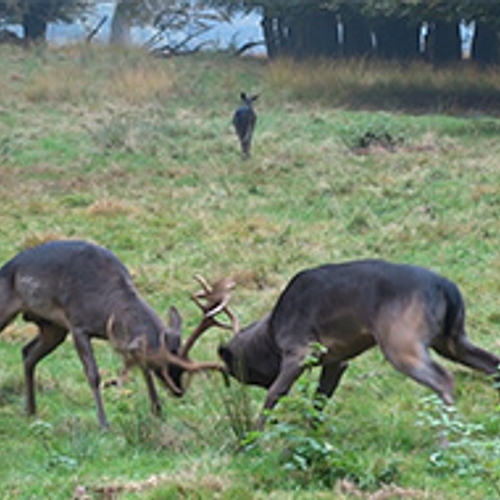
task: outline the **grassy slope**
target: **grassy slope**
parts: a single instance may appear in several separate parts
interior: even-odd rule
[[[197,271],[212,278],[231,273],[239,283],[232,303],[244,324],[269,310],[280,289],[298,269],[328,261],[374,256],[426,265],[456,280],[467,297],[470,335],[482,345],[500,352],[498,335],[500,169],[498,165],[500,121],[475,112],[496,107],[498,75],[461,74],[460,85],[451,70],[437,74],[425,67],[376,70],[361,64],[313,67],[207,57],[164,60],[147,59],[141,54],[72,48],[54,51],[25,52],[1,49],[0,142],[0,262],[26,246],[50,237],[81,237],[109,246],[129,266],[143,295],[160,312],[174,303],[183,311],[187,330],[195,325],[197,313],[187,296],[195,287],[192,276]],[[137,375],[124,389],[107,389],[104,395],[113,430],[107,434],[98,432],[89,390],[69,341],[38,369],[39,420],[23,418],[23,384],[19,350],[34,329],[18,321],[1,336],[0,405],[0,478],[6,498],[69,498],[77,488],[93,497],[206,498],[331,498],[331,491],[312,470],[295,476],[279,468],[277,445],[234,455],[235,440],[223,408],[224,392],[218,379],[198,377],[183,401],[166,399],[164,420],[150,418],[142,381]],[[439,473],[429,465],[429,456],[438,449],[436,430],[418,415],[428,391],[402,378],[373,351],[356,360],[326,414],[333,427],[317,439],[330,439],[362,485],[372,489],[389,480],[407,488],[400,494],[422,498],[495,498],[492,481],[477,481],[477,473]],[[483,424],[492,442],[499,441],[495,394],[483,379],[456,367],[458,410],[466,422]],[[242,89],[263,94],[258,104],[259,121],[252,160],[240,160],[229,119]],[[95,345],[104,378],[115,375],[121,362],[106,344]],[[213,331],[196,348],[196,358],[212,359],[223,334]],[[368,135],[398,139],[393,153],[376,144],[360,150],[359,141]],[[256,413],[265,393],[249,390],[252,411]],[[336,485],[336,498],[355,498],[358,491]],[[466,95],[488,96],[489,101],[466,101]],[[455,115],[436,115],[443,108]],[[477,106],[472,114],[463,104]],[[378,111],[381,102],[390,111]],[[423,112],[415,116],[404,109]]]

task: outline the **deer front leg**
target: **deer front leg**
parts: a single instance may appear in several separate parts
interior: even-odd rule
[[[38,323],[39,331],[38,335],[33,340],[23,347],[22,353],[23,357],[25,381],[26,393],[26,410],[29,415],[34,415],[36,411],[35,385],[34,380],[36,366],[38,362],[57,348],[65,339],[67,335],[67,330],[52,324],[43,322],[44,323]]]
[[[93,394],[97,409],[97,414],[99,423],[102,428],[108,428],[109,426],[105,413],[100,390],[100,376],[93,352],[90,338],[85,331],[75,330],[73,334],[75,346],[84,368],[85,374]]]
[[[285,396],[289,391],[294,382],[299,378],[305,369],[303,363],[309,351],[308,349],[300,352],[286,355],[282,360],[280,368],[280,372],[268,391],[262,412],[257,422],[257,428],[261,429],[264,427],[269,411],[272,410],[281,397]]]
[[[141,368],[147,387],[151,410],[152,414],[158,417],[161,415],[161,406],[152,375],[148,368]]]

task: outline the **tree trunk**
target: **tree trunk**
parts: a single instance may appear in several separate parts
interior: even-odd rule
[[[498,29],[493,25],[480,22],[476,22],[475,31],[472,47],[472,51],[471,55],[472,59],[480,64],[486,65],[497,64],[500,62],[499,37]]]
[[[462,58],[461,39],[459,31],[459,26],[457,22],[437,21],[433,25],[430,37],[432,60],[435,64],[445,64],[460,61]]]
[[[346,57],[364,57],[372,54],[373,50],[370,26],[366,17],[356,13],[352,13],[342,18],[343,30],[343,55]]]
[[[270,17],[264,12],[261,23],[262,28],[268,57],[271,58],[275,58],[278,53],[278,44],[276,38],[274,27],[274,18]]]
[[[110,40],[110,44],[124,46],[131,44],[131,23],[125,2],[120,1],[116,4],[111,23]]]
[[[307,47],[307,54],[314,57],[334,57],[338,55],[338,40],[337,15],[329,11],[319,11],[306,17],[307,29],[306,34],[306,38],[308,42]]]
[[[36,8],[28,11],[22,16],[23,37],[27,42],[42,43],[46,41],[47,26],[47,22],[44,15],[42,15]]]
[[[262,26],[268,54],[270,58],[283,55],[297,58],[312,57],[332,57],[338,55],[338,42],[337,15],[329,11],[296,9],[288,12],[284,17],[274,13],[264,12]]]
[[[262,25],[267,52],[270,58],[274,58],[279,56],[288,55],[290,50],[290,29],[284,17],[274,10],[265,9],[263,14]]]
[[[407,60],[416,59],[420,56],[419,47],[419,43],[420,25],[410,22],[408,19],[399,17],[386,17],[377,19],[375,23],[376,51],[377,56],[383,59]]]

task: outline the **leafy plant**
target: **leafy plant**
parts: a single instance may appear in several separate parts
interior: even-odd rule
[[[76,459],[65,454],[60,451],[55,439],[53,426],[49,423],[41,420],[37,420],[31,425],[30,430],[33,436],[43,448],[46,454],[47,466],[51,468],[74,469],[79,465]]]
[[[422,426],[428,426],[436,435],[439,448],[432,453],[429,458],[429,466],[431,471],[438,474],[456,474],[460,476],[467,476],[476,481],[480,480],[488,483],[492,491],[500,496],[500,438],[493,438],[486,434],[482,425],[466,421],[461,417],[454,406],[448,406],[435,396],[431,396],[422,400],[422,409],[418,415]],[[500,424],[500,413],[496,412],[492,417]]]
[[[331,488],[339,479],[348,479],[363,488],[372,488],[395,481],[399,474],[397,462],[381,458],[370,465],[364,460],[361,450],[353,443],[343,443],[340,434],[333,422],[333,416],[328,412],[320,410],[317,405],[313,405],[311,394],[314,385],[304,377],[298,381],[293,392],[282,399],[269,418],[269,422],[252,446],[258,448],[260,458],[271,468],[268,461],[276,461],[278,467],[286,473],[290,482],[303,486],[314,483]]]

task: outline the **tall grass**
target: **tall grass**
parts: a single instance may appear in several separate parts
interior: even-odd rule
[[[500,270],[498,217],[500,180],[497,107],[498,73],[466,67],[437,70],[421,64],[405,67],[359,62],[237,60],[222,54],[203,54],[190,58],[153,59],[139,52],[79,46],[30,50],[0,47],[0,200],[0,261],[4,262],[21,249],[47,239],[75,237],[95,241],[112,249],[128,266],[141,293],[162,316],[173,303],[181,310],[186,335],[200,318],[188,295],[196,288],[193,273],[215,278],[231,274],[238,284],[231,303],[244,325],[267,313],[288,280],[300,269],[325,262],[376,256],[430,267],[457,281],[467,300],[468,329],[475,342],[500,353],[498,299]],[[315,430],[308,426],[309,396],[318,374],[312,369],[277,411],[276,420],[252,446],[244,438],[263,401],[264,391],[232,384],[228,391],[218,377],[195,376],[184,399],[172,400],[163,393],[164,417],[151,418],[142,379],[134,374],[125,387],[104,389],[104,401],[113,428],[107,434],[98,431],[91,394],[70,341],[41,363],[37,372],[38,418],[25,418],[20,348],[34,335],[34,327],[17,320],[0,336],[0,436],[0,480],[5,498],[274,498],[396,498],[495,499],[498,477],[488,463],[481,461],[481,449],[489,439],[495,454],[498,447],[498,403],[490,382],[463,369],[449,366],[457,378],[457,410],[463,434],[454,437],[462,466],[467,458],[466,445],[472,445],[471,463],[456,475],[454,458],[444,451],[438,466],[429,458],[439,451],[436,424],[443,420],[421,402],[429,392],[395,373],[375,350],[354,361],[335,397],[323,413],[327,424]],[[252,159],[242,162],[230,121],[242,90],[262,94],[256,107],[259,116]],[[103,380],[114,377],[122,362],[105,342],[94,343]],[[208,331],[193,351],[193,359],[216,359],[217,346],[228,336],[227,332]],[[482,432],[469,439],[464,433],[478,425]],[[489,481],[477,481],[480,466]]]
[[[297,62],[285,59],[273,63],[270,68],[269,79],[274,87],[283,89],[293,97],[305,102],[319,102],[330,105],[353,108],[386,109],[416,112],[461,112],[482,111],[499,113],[500,109],[500,85],[498,81],[496,69],[488,71],[466,63],[455,67],[435,68],[425,63],[417,63],[402,64],[368,60],[337,61],[323,60],[308,62]]]

